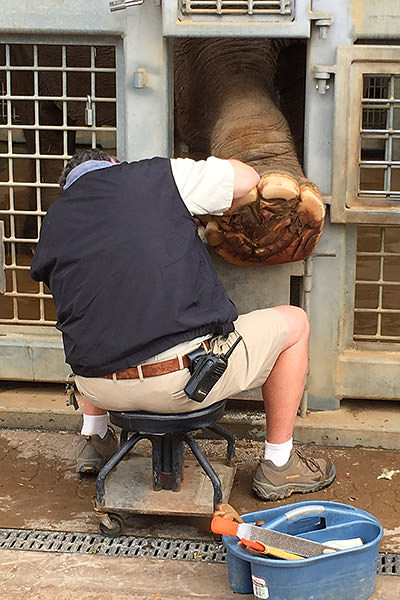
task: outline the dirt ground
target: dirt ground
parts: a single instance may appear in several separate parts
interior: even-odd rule
[[[78,434],[14,430],[0,430],[0,528],[47,529],[65,531],[98,532],[98,521],[93,510],[95,495],[95,477],[82,477],[75,473],[75,458],[83,442]],[[396,451],[353,449],[313,448],[308,449],[310,456],[324,452],[334,461],[338,477],[329,488],[306,496],[295,494],[283,502],[287,504],[306,500],[328,500],[346,503],[368,511],[378,518],[384,528],[384,537],[380,549],[384,552],[400,553],[400,453]],[[279,504],[259,501],[251,490],[251,482],[258,457],[262,451],[263,443],[238,440],[235,460],[237,471],[230,499],[230,503],[241,513],[269,508]],[[208,518],[158,517],[146,515],[129,518],[127,533],[142,536],[166,536],[196,539],[210,536]],[[224,443],[217,441],[199,441],[208,457],[220,457],[224,451]],[[137,453],[148,453],[147,442],[139,442]]]

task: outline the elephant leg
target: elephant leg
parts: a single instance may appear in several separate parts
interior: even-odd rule
[[[325,209],[318,188],[304,176],[296,155],[289,128],[283,116],[271,102],[255,93],[245,95],[241,101],[226,101],[211,135],[212,153],[223,158],[236,157],[253,166],[261,175],[257,197],[254,202],[237,210],[235,214],[228,214],[208,222],[205,233],[206,239],[225,260],[234,264],[278,264],[305,259],[316,246],[323,228]],[[239,117],[245,106],[250,117],[247,122],[247,127],[244,131]],[[269,114],[269,127],[265,128],[264,121],[250,118],[261,113]]]
[[[279,94],[275,86],[280,44],[271,40],[216,39],[212,40],[188,40],[177,45],[176,58],[179,72],[176,78],[177,120],[181,121],[180,134],[186,142],[192,136],[201,152],[208,148],[212,155],[222,158],[236,158],[253,166],[261,176],[257,198],[251,203],[238,209],[235,213],[208,219],[205,234],[207,240],[223,258],[234,264],[275,264],[300,260],[307,257],[314,248],[321,234],[325,211],[318,188],[305,178],[297,153],[290,127],[279,107]]]

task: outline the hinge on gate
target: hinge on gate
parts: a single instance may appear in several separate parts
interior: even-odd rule
[[[142,5],[144,2],[144,0],[113,0],[109,2],[110,11],[113,12],[121,10],[128,8],[132,6]]]
[[[332,25],[333,21],[333,16],[329,14],[319,13],[313,13],[311,10],[310,15],[310,20],[314,21],[315,25],[319,28],[319,37],[322,39],[326,39],[327,37],[328,28]]]
[[[329,88],[329,81],[332,75],[336,74],[336,65],[331,66],[319,65],[315,65],[312,70],[313,72],[313,76],[316,81],[316,88],[320,94],[324,95]]]

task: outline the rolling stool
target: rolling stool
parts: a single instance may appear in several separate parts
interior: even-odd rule
[[[227,442],[227,460],[228,466],[235,453],[235,444],[233,434],[215,422],[224,414],[226,399],[206,408],[188,413],[172,414],[159,414],[144,412],[129,412],[109,411],[110,422],[121,428],[120,449],[112,456],[99,473],[96,480],[96,504],[95,509],[100,519],[100,530],[108,535],[120,535],[123,521],[112,511],[119,510],[135,512],[154,512],[143,507],[143,498],[148,492],[140,493],[139,509],[132,508],[128,498],[132,493],[132,476],[128,476],[127,485],[120,485],[120,495],[109,500],[105,486],[106,478],[141,439],[149,439],[152,445],[152,488],[154,492],[165,490],[180,491],[183,478],[183,469],[184,441],[188,445],[200,465],[211,481],[213,488],[213,510],[222,501],[223,493],[219,476],[189,432],[198,429],[208,429],[224,438]],[[233,470],[230,487],[232,486],[235,468],[226,466],[223,468]],[[143,482],[143,477],[137,478],[136,486]],[[176,513],[176,504],[180,500],[172,499]],[[164,498],[164,509],[168,508]]]

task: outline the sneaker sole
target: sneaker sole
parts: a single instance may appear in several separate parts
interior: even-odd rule
[[[335,478],[336,474],[335,468],[333,466],[333,471],[327,479],[316,484],[305,485],[305,484],[297,486],[295,485],[276,487],[269,485],[264,482],[260,482],[255,479],[253,481],[253,489],[262,500],[274,501],[283,499],[288,497],[294,493],[299,493],[303,494],[315,492],[329,486]]]

